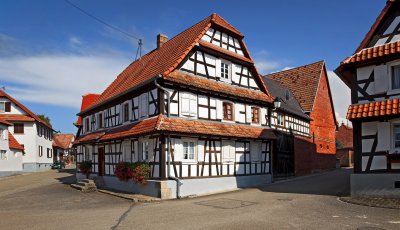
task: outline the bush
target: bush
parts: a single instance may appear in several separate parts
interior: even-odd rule
[[[147,180],[149,176],[150,171],[150,167],[148,163],[144,162],[137,162],[133,163],[127,162],[122,162],[118,163],[114,171],[114,175],[121,181],[126,181],[124,182],[131,180],[136,183],[145,184],[147,183]]]
[[[89,179],[89,174],[90,176],[92,165],[92,161],[85,161],[81,162],[78,166],[79,169],[82,174],[86,175],[86,178]]]

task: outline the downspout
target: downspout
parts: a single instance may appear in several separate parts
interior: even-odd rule
[[[180,193],[180,185],[182,185],[182,183],[179,179],[179,178],[173,176],[172,177],[170,168],[171,162],[170,150],[171,148],[170,139],[171,139],[169,134],[168,133],[167,140],[167,171],[168,179],[171,179],[176,181],[176,195],[177,199],[180,199],[181,198]],[[167,96],[167,117],[170,117],[170,92],[160,85],[158,84],[157,79],[162,78],[161,77],[161,75],[158,75],[158,78],[157,77],[154,81],[154,85],[155,83],[156,87],[163,91]],[[164,99],[159,99],[162,100]]]

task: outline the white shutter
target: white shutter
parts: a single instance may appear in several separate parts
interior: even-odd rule
[[[138,159],[139,154],[138,141],[134,141],[133,144],[133,149],[134,153],[132,161],[135,162],[139,161],[139,157]]]
[[[193,117],[197,116],[197,107],[198,109],[197,100],[197,95],[190,95],[190,116],[194,116]]]
[[[251,154],[250,153],[251,157],[251,161],[259,161],[260,159],[260,151],[261,153],[260,147],[260,143],[256,142],[251,142],[251,150],[250,148]]]
[[[222,120],[223,118],[223,101],[218,99],[216,101],[216,107],[217,119],[218,119]]]
[[[174,160],[177,161],[182,161],[183,157],[183,145],[182,140],[178,139],[174,139]]]
[[[251,106],[246,105],[246,123],[251,123]]]
[[[374,67],[374,77],[375,93],[377,94],[386,92],[388,89],[389,80],[388,75],[388,70],[386,65],[380,65]]]
[[[148,95],[149,94],[145,93],[140,96],[140,104],[139,108],[140,112],[140,117],[143,118],[141,117],[146,117],[148,112]]]
[[[235,104],[234,110],[235,116],[235,121],[240,122],[242,122],[240,118],[241,117],[240,110],[241,105],[239,104]]]
[[[184,116],[190,115],[190,95],[186,93],[181,93],[181,115],[186,115]]]
[[[391,128],[389,122],[379,122],[377,128],[378,126],[378,142],[377,146],[376,151],[385,151],[390,149],[390,140],[391,142],[390,133]]]
[[[224,162],[235,161],[235,143],[232,141],[225,141],[223,142],[222,151],[222,159]]]
[[[8,140],[8,131],[6,128],[3,132],[3,138],[4,140]]]
[[[204,161],[204,143],[205,145],[204,141],[198,141],[197,150],[197,155],[198,161],[202,161],[200,162]]]
[[[235,161],[236,157],[236,153],[235,142],[232,142],[232,145],[230,147],[230,159],[231,161]]]
[[[216,59],[216,78],[221,78],[221,61],[220,59]]]
[[[266,125],[267,121],[266,114],[267,116],[267,109],[265,108],[261,108],[260,111],[261,119],[261,123],[262,125]]]

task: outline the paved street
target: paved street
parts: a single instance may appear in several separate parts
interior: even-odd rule
[[[197,198],[158,202],[154,203],[133,203],[129,201],[100,193],[94,193],[84,194],[71,188],[66,183],[73,181],[72,170],[65,170],[61,172],[54,171],[15,177],[7,179],[0,179],[0,229],[140,229],[280,229],[400,229],[400,211],[392,209],[374,208],[349,204],[337,200],[337,194],[347,194],[348,188],[349,170],[338,170],[276,183],[268,186]]]

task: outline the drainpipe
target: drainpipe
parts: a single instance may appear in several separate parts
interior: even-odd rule
[[[180,193],[180,187],[182,184],[182,182],[177,178],[171,175],[170,169],[171,161],[170,151],[171,147],[170,140],[171,139],[169,134],[168,133],[167,140],[167,164],[168,168],[167,169],[168,179],[171,179],[176,181],[176,195],[177,199],[180,199],[181,198]],[[165,88],[158,84],[157,79],[161,78],[161,75],[158,75],[158,78],[155,79],[154,82],[157,88],[158,88],[163,91],[167,96],[167,117],[170,117],[170,92],[165,89]]]

